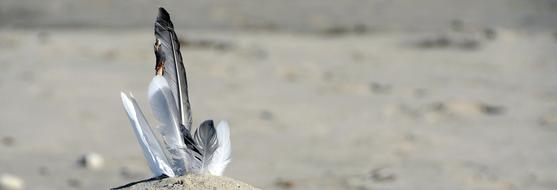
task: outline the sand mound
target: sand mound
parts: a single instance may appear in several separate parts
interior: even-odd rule
[[[126,190],[228,190],[232,189],[237,190],[257,190],[258,188],[253,187],[245,183],[229,178],[220,176],[202,175],[188,175],[174,178],[154,179],[146,180],[139,182],[132,183],[113,189]]]

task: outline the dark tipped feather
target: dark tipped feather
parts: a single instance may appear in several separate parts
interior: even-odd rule
[[[155,23],[155,37],[156,37],[154,49],[156,57],[156,67],[155,65],[156,75],[162,75],[168,82],[174,96],[180,116],[180,124],[184,125],[190,131],[192,124],[192,119],[188,93],[188,87],[186,79],[186,72],[182,61],[182,57],[180,51],[180,45],[168,12],[163,7],[159,8],[159,13]]]
[[[189,130],[182,125],[181,127],[180,125],[180,130],[183,135],[183,140],[187,148],[191,150],[195,153],[195,157],[199,159],[197,160],[200,160],[201,154],[200,148],[197,144],[194,139],[191,135],[190,130]]]
[[[201,151],[202,158],[201,169],[202,172],[208,172],[207,166],[208,166],[215,151],[218,147],[218,143],[215,126],[212,120],[205,120],[195,132],[194,139],[199,146]]]

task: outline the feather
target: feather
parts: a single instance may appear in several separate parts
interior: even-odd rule
[[[217,149],[218,145],[217,139],[216,132],[213,121],[211,120],[205,120],[196,131],[194,137],[195,142],[199,145],[201,153],[201,164],[200,173],[208,173],[207,167],[211,160],[214,152]]]
[[[208,166],[209,173],[213,175],[220,176],[222,175],[226,167],[231,160],[231,150],[230,133],[229,124],[225,121],[221,121],[216,128],[216,134],[218,142],[218,148],[216,149]]]
[[[162,124],[155,129],[157,129],[165,149],[165,153],[170,163],[173,170],[176,175],[185,175],[187,172],[185,166],[188,161],[185,150],[186,146],[182,139],[181,134],[177,108],[171,91],[165,78],[161,76],[154,76],[150,84],[148,92],[149,102],[156,119]]]
[[[156,75],[162,75],[168,82],[177,105],[180,120],[180,124],[184,125],[190,131],[192,124],[191,108],[190,107],[188,91],[188,87],[186,79],[186,72],[182,60],[180,49],[180,44],[176,35],[173,24],[167,11],[161,7],[154,26],[156,40],[155,41],[154,50],[156,58],[156,67],[155,65]]]
[[[186,147],[185,151],[187,152],[188,160],[190,160],[190,162],[186,165],[186,169],[190,172],[194,173],[198,173],[201,171],[202,165],[202,156],[201,148],[196,142],[192,136],[190,130],[185,127],[186,126],[181,125],[180,128],[182,134],[182,138],[186,145]]]
[[[221,122],[216,128],[212,120],[204,121],[192,136],[192,119],[185,68],[183,64],[180,49],[180,45],[168,13],[165,9],[160,8],[155,24],[155,41],[154,50],[156,58],[155,75],[149,86],[149,101],[155,117],[160,123],[156,129],[157,134],[154,134],[132,95],[121,94],[124,105],[137,138],[143,150],[146,159],[153,173],[158,176],[170,176],[205,173],[216,175],[221,175],[231,158],[230,154],[231,150],[229,125],[225,122]]]
[[[162,148],[154,135],[150,127],[133,96],[129,97],[123,93],[121,93],[121,97],[123,102],[124,107],[129,117],[134,132],[143,151],[145,157],[152,172],[157,176],[163,175],[172,176],[176,176],[171,168],[165,155],[163,152]]]

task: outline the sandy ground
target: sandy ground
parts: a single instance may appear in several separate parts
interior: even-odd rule
[[[252,29],[298,31],[312,31],[325,30],[342,27],[364,26],[374,30],[394,29],[434,31],[445,28],[452,22],[459,21],[480,26],[495,26],[536,30],[553,30],[557,28],[557,1],[553,0],[409,0],[266,0],[139,0],[130,1],[96,0],[1,0],[0,5],[0,27],[87,27],[152,27],[152,21],[156,13],[156,6],[164,6],[170,11],[177,26],[199,29],[223,30]]]
[[[466,29],[447,33],[375,32],[371,33],[335,31],[325,34],[311,34],[248,32],[243,33],[178,30],[190,44],[182,50],[188,73],[192,106],[196,124],[207,118],[229,121],[232,129],[233,160],[225,175],[264,189],[481,189],[500,190],[523,189],[557,189],[557,54],[557,42],[552,32],[530,32],[496,28],[488,30]],[[29,190],[104,189],[151,177],[120,102],[119,91],[132,91],[145,111],[150,116],[146,95],[154,64],[152,29],[122,30],[6,30],[0,30],[0,139],[0,172],[19,176]],[[105,160],[102,168],[94,170],[79,167],[79,156],[89,152],[98,152]]]
[[[242,182],[225,177],[221,176],[205,175],[187,175],[185,176],[176,177],[170,178],[165,178],[161,179],[155,178],[132,183],[116,188],[119,190],[159,190],[163,189],[168,190],[259,190],[251,186]]]

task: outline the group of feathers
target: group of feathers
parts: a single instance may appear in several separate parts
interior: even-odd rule
[[[180,45],[168,13],[164,8],[160,8],[155,24],[155,43],[154,48],[156,58],[155,75],[150,83],[148,93],[149,103],[156,119],[160,122],[156,127],[151,128],[132,94],[121,93],[122,100],[133,129],[150,168],[155,176],[181,176],[189,174],[201,174],[222,175],[231,158],[231,150],[229,126],[224,120],[215,127],[212,120],[207,120],[202,123],[193,134],[191,110],[188,95],[188,89],[185,70],[180,51]]]

